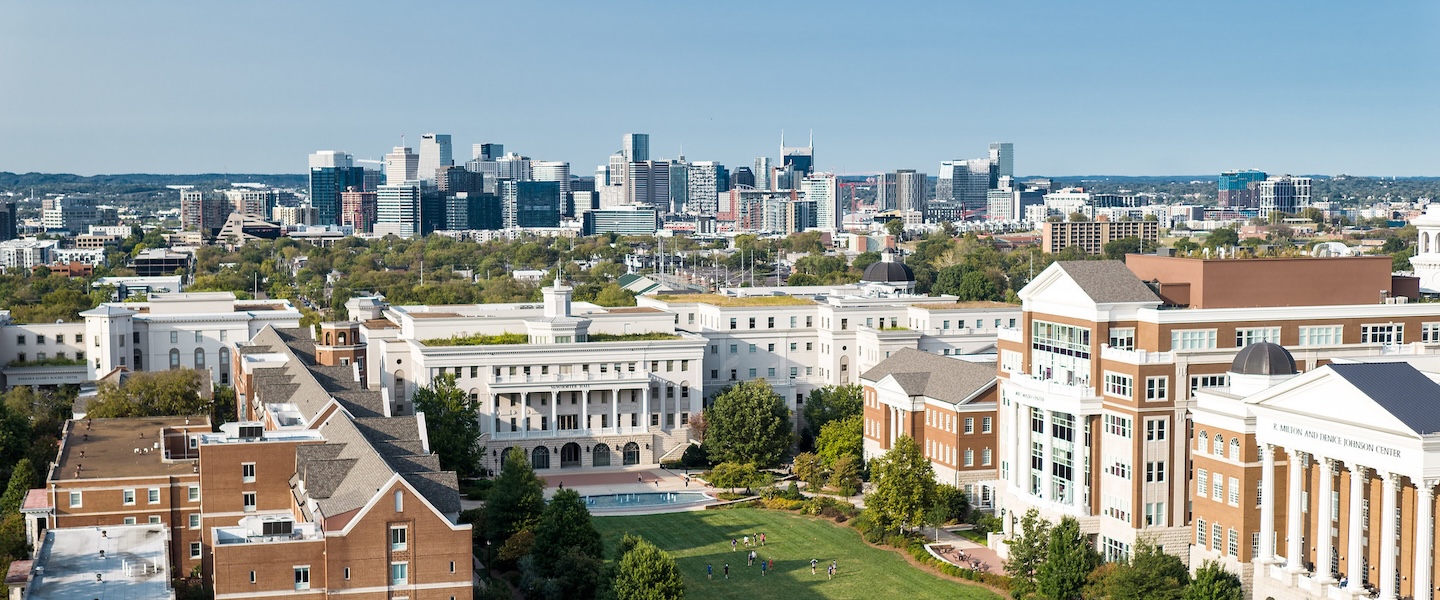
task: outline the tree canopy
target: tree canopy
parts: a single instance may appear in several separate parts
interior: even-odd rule
[[[850,456],[859,459],[863,456],[863,416],[858,414],[843,419],[830,421],[824,425],[816,441],[816,454],[827,465],[832,465],[843,456]]]
[[[491,540],[503,542],[520,531],[534,526],[545,508],[543,492],[544,483],[534,472],[523,450],[517,447],[506,453],[501,471],[487,498],[485,509],[487,535]]]
[[[927,514],[936,503],[936,484],[931,463],[923,454],[918,444],[910,436],[901,436],[884,455],[871,461],[871,471],[874,489],[866,498],[867,509],[872,509],[879,522],[889,526],[917,526],[926,522]]]
[[[87,415],[96,418],[196,415],[208,414],[211,409],[211,400],[201,396],[201,391],[207,382],[202,372],[186,368],[159,371],[145,371],[129,373],[120,385],[107,381],[100,384],[97,396],[87,407]]]
[[[803,414],[806,428],[812,437],[818,438],[823,427],[830,422],[860,415],[863,409],[863,388],[857,384],[835,386],[829,385],[812,390],[806,398],[803,410]]]
[[[479,472],[484,450],[479,441],[482,431],[476,416],[479,409],[479,401],[471,399],[467,393],[456,386],[454,376],[447,373],[433,380],[430,386],[420,388],[414,393],[415,411],[424,414],[430,447],[438,455],[442,469],[455,471],[463,476],[473,475]]]
[[[705,414],[707,424],[706,443],[711,459],[721,462],[752,463],[760,467],[772,467],[779,464],[790,447],[793,437],[790,413],[781,397],[763,380],[752,380],[735,385],[716,397],[711,407]]]
[[[684,585],[674,558],[651,543],[642,539],[621,557],[614,588],[617,600],[678,600],[684,597]]]
[[[1196,571],[1195,575],[1185,590],[1183,600],[1242,600],[1243,596],[1242,583],[1238,576],[1225,569],[1223,565],[1215,561],[1206,561]]]
[[[1100,563],[1100,557],[1089,544],[1076,519],[1067,515],[1051,529],[1044,562],[1039,565],[1035,578],[1037,592],[1048,600],[1080,600],[1089,575]]]

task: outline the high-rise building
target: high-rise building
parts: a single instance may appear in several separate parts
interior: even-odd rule
[[[561,199],[562,213],[569,216],[573,216],[575,212],[573,207],[569,205],[570,191],[570,166],[568,162],[560,161],[533,161],[530,163],[531,169],[531,175],[529,179],[533,181],[556,182],[559,186],[559,194]]]
[[[504,148],[503,144],[493,143],[480,143],[472,145],[472,159],[480,161],[493,161],[504,155]]]
[[[1268,218],[1274,213],[1294,214],[1311,203],[1311,178],[1283,175],[1269,177],[1255,186],[1257,208],[1261,217]]]
[[[668,161],[647,161],[632,161],[628,166],[629,179],[627,200],[629,204],[651,206],[658,212],[668,211],[671,205],[669,176],[670,166]]]
[[[782,132],[781,149],[782,165],[790,166],[803,177],[814,173],[813,134],[806,147],[785,147],[784,142],[784,137]]]
[[[989,158],[995,169],[997,177],[1014,177],[1013,152],[1013,143],[1003,142],[995,142],[990,144],[989,151]]]
[[[277,206],[273,211],[273,219],[283,226],[310,225],[318,225],[318,209],[312,205],[303,205],[301,206]]]
[[[315,209],[316,224],[338,224],[342,192],[353,187],[359,190],[373,190],[372,184],[367,184],[366,171],[363,167],[355,166],[352,156],[343,152],[328,150],[317,152],[309,155],[310,174],[309,179],[309,202]]]
[[[419,211],[419,235],[424,236],[437,230],[444,229],[446,225],[446,195],[434,187],[422,184],[420,198]]]
[[[721,163],[713,161],[697,161],[689,164],[687,176],[688,192],[688,202],[687,207],[690,212],[702,215],[715,215],[718,209],[718,193],[729,191],[728,173]]]
[[[435,181],[437,172],[440,168],[453,165],[451,138],[450,134],[440,134],[428,133],[422,134],[419,152],[418,177],[425,181]]]
[[[942,161],[937,179],[935,200],[957,204],[965,211],[985,209],[986,193],[992,186],[992,177],[995,163],[990,159],[969,159],[967,160]]]
[[[732,186],[743,186],[756,189],[756,178],[754,172],[748,167],[741,166],[733,169],[730,177]]]
[[[838,231],[843,229],[844,210],[840,202],[838,180],[833,173],[818,173],[807,177],[802,180],[802,189],[805,201],[814,203],[816,214],[817,227],[823,230]]]
[[[439,191],[447,195],[452,195],[463,192],[473,194],[484,193],[484,177],[482,173],[472,171],[452,165],[441,168],[437,171],[436,186]]]
[[[879,210],[892,210],[896,208],[896,177],[894,173],[880,173],[875,176],[875,208]]]
[[[419,180],[419,156],[413,153],[410,148],[401,146],[393,147],[392,152],[384,156],[385,179],[387,184],[398,185],[408,181]]]
[[[1252,169],[1248,170],[1225,171],[1221,173],[1218,180],[1218,203],[1220,207],[1250,208],[1257,207],[1256,186],[1267,179],[1267,174],[1262,171]]]
[[[497,230],[503,228],[503,210],[501,197],[491,194],[473,194],[463,193],[445,198],[445,230]]]
[[[339,224],[354,227],[355,233],[372,233],[377,219],[377,192],[358,191],[353,187],[341,194],[341,211]]]
[[[420,234],[421,190],[420,183],[414,180],[381,185],[377,191],[377,213],[373,233],[380,235],[394,235],[404,238],[414,237]]]
[[[899,210],[924,212],[927,203],[925,195],[925,186],[927,176],[912,169],[902,169],[895,172],[895,185],[896,195],[895,208]]]
[[[622,142],[622,152],[627,162],[641,162],[650,160],[649,143],[649,134],[628,133],[624,135]]]
[[[231,211],[228,202],[223,194],[215,193],[208,193],[191,188],[180,189],[181,224],[183,229],[210,233],[223,227],[226,218]]]
[[[668,212],[677,213],[682,212],[689,204],[688,168],[689,164],[682,155],[675,161],[669,161],[670,206]]]
[[[519,181],[505,180],[500,182],[501,195],[503,202],[503,218],[505,228],[548,227],[559,227],[561,212],[559,190],[559,183],[553,182]]]
[[[278,191],[262,187],[245,186],[222,190],[232,212],[244,214],[259,215],[266,219],[270,218],[279,196]]]
[[[71,232],[82,232],[87,230],[90,225],[101,224],[101,209],[97,207],[95,198],[87,196],[66,195],[54,198],[48,198],[42,201],[42,225],[46,231],[63,230]],[[209,222],[217,229],[223,225],[226,213],[223,212],[217,216],[212,216]],[[220,211],[221,207],[211,207],[211,212]]]
[[[657,212],[652,206],[634,205],[588,211],[584,215],[582,234],[587,236],[592,235],[613,233],[636,236],[653,236],[658,228]]]
[[[18,220],[17,203],[13,200],[7,200],[0,203],[0,242],[18,238]]]
[[[760,190],[766,190],[771,189],[772,182],[771,177],[771,159],[768,157],[757,157],[754,164],[755,189]]]

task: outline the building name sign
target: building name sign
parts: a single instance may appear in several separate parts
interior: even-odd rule
[[[1401,450],[1347,437],[1274,422],[1272,426],[1274,430],[1283,433],[1334,444],[1343,447],[1399,459],[1401,455]]]

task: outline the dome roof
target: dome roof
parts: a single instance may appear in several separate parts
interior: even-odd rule
[[[865,270],[861,280],[865,282],[894,283],[906,283],[916,281],[911,267],[899,262],[880,261],[869,265]]]
[[[1277,344],[1269,342],[1257,342],[1242,349],[1234,359],[1230,371],[1236,374],[1274,376],[1274,375],[1295,375],[1297,371],[1293,357],[1289,351]]]

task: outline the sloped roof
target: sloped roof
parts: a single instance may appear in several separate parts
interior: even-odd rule
[[[994,385],[997,377],[995,363],[975,363],[912,349],[902,349],[864,373],[861,378],[875,383],[890,375],[910,396],[923,396],[958,405],[986,388]]]
[[[1330,364],[1325,367],[1332,370],[1416,433],[1423,435],[1440,433],[1440,386],[1406,362],[1378,362],[1374,363]]]
[[[1063,271],[1097,304],[1153,302],[1158,303],[1162,301],[1150,287],[1142,281],[1120,261],[1114,260],[1102,261],[1059,261],[1054,264]]]

